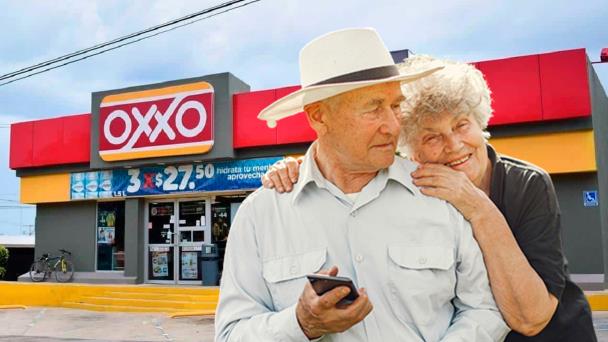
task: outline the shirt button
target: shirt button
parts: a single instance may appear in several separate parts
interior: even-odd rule
[[[364,259],[364,257],[360,254],[358,254],[355,256],[355,260],[359,263],[361,263]]]
[[[421,257],[418,259],[418,263],[422,265],[426,264],[427,262],[427,258],[423,257]]]
[[[292,265],[289,270],[292,275],[295,275],[297,273],[298,269],[299,268],[295,265]]]
[[[352,211],[350,215],[353,217],[356,217],[358,213],[357,209],[356,211],[355,209],[354,211]]]

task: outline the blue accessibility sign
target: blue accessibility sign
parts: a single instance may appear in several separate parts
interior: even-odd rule
[[[592,191],[583,191],[583,198],[584,206],[587,207],[592,207],[599,206],[598,191],[594,190]]]

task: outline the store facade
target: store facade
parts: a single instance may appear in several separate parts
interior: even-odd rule
[[[91,114],[69,116],[14,125],[12,145],[24,150],[23,142],[35,136],[40,138],[31,144],[30,162],[45,164],[30,168],[16,168],[22,179],[21,196],[29,203],[37,203],[36,234],[39,238],[36,254],[52,253],[61,248],[73,251],[76,271],[97,273],[104,276],[92,278],[110,282],[176,284],[202,284],[201,257],[213,251],[223,256],[231,220],[245,197],[260,185],[259,179],[268,167],[283,156],[270,151],[241,158],[236,155],[232,145],[232,97],[235,93],[247,91],[248,86],[229,73],[94,93]]]
[[[231,222],[241,202],[260,185],[259,178],[272,163],[285,156],[303,154],[315,136],[303,114],[287,118],[271,129],[256,118],[259,111],[276,99],[298,89],[294,86],[252,92],[246,83],[229,73],[93,93],[90,113],[12,124],[10,165],[21,179],[21,202],[37,204],[36,255],[63,248],[74,251],[76,271],[106,275],[107,281],[141,283],[200,284],[205,274],[200,257],[215,247],[222,258]],[[546,169],[554,180],[562,208],[564,244],[571,270],[580,282],[604,286],[608,239],[608,214],[600,199],[608,197],[608,177],[605,156],[608,152],[604,137],[608,132],[608,101],[583,49],[578,49],[473,63],[484,74],[493,92],[494,117],[490,123],[491,142],[500,152],[531,161]],[[404,51],[397,51],[393,56],[402,56]]]

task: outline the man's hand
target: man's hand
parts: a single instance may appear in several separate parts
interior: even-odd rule
[[[318,338],[328,333],[343,332],[364,319],[373,309],[366,292],[363,288],[359,289],[359,297],[351,304],[345,307],[336,307],[336,304],[350,293],[350,288],[342,286],[333,289],[320,296],[317,295],[309,282],[307,282],[296,307],[296,317],[305,335],[310,339]],[[334,266],[329,270],[320,271],[319,274],[324,274],[332,276],[336,276],[338,272],[338,268]]]
[[[275,188],[278,193],[290,192],[294,183],[298,182],[299,168],[303,158],[298,158],[288,157],[278,161],[273,164],[262,177],[262,183],[265,188],[271,189]]]

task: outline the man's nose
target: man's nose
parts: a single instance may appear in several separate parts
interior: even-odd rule
[[[383,120],[380,130],[381,130],[381,133],[385,134],[398,135],[400,131],[400,117],[393,109],[389,107],[388,109],[384,111]]]

